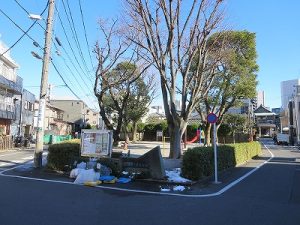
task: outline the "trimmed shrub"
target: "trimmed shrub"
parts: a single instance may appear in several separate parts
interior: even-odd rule
[[[187,152],[183,155],[182,170],[182,175],[187,178],[193,180],[198,180],[204,177],[213,175],[214,171],[214,154],[213,147],[195,147],[197,148],[188,149]],[[250,142],[248,143],[241,143],[237,144],[227,145],[218,146],[218,170],[222,171],[226,169],[234,167],[245,162],[261,153],[261,145],[257,142]]]
[[[66,141],[56,144],[50,145],[48,150],[47,167],[52,170],[63,171],[70,171],[74,166],[74,162],[76,161],[77,163],[84,162],[88,162],[90,158],[80,156],[80,139],[71,139],[73,140]],[[118,164],[119,160],[108,158],[101,158],[96,161],[108,167],[112,170],[112,175],[116,176],[120,175],[121,171],[120,164]]]
[[[50,145],[48,151],[47,162],[47,166],[49,169],[63,171],[67,171],[71,169],[73,164],[76,159],[80,158],[80,139],[74,139],[72,140],[66,141],[56,144]]]

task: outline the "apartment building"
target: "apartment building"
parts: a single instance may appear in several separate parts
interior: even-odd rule
[[[17,75],[17,70],[19,66],[17,64],[10,56],[10,51],[7,51],[8,48],[0,41],[0,135],[12,135],[11,126],[17,117],[17,109],[21,107],[21,103],[18,99],[13,96],[17,95],[21,95],[23,86],[23,79]]]
[[[74,124],[73,131],[74,132],[78,132],[88,124],[89,124],[93,127],[97,128],[99,127],[99,123],[100,117],[99,113],[92,110],[81,100],[50,100],[50,104],[53,106],[58,108],[64,111],[63,114],[63,120]]]

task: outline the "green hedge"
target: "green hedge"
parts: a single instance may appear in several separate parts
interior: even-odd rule
[[[54,170],[65,171],[70,170],[75,160],[79,158],[80,156],[80,139],[73,139],[73,140],[61,142],[61,143],[54,144],[49,146],[48,152],[47,163],[47,167]]]
[[[66,141],[56,144],[50,145],[48,150],[47,167],[52,170],[64,171],[68,171],[72,169],[76,160],[77,163],[84,162],[88,162],[90,158],[80,156],[80,139],[71,139],[73,140]],[[120,165],[118,165],[114,159],[106,158],[101,158],[96,161],[112,169],[112,175],[116,176],[120,176],[121,170]]]
[[[213,175],[214,171],[214,156],[213,147],[195,147],[197,148],[188,149],[186,153],[183,155],[182,170],[182,175],[187,178],[193,180],[198,180],[204,177]],[[246,143],[242,143],[227,145],[218,146],[218,170],[221,171],[226,169],[231,168],[243,163],[257,155],[261,154],[261,145],[257,142],[248,142]]]

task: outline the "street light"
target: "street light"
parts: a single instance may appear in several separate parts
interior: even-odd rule
[[[27,16],[31,19],[36,20],[42,20],[42,19],[41,15],[31,14],[30,14]]]

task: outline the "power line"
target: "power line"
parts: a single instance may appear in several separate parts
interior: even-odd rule
[[[61,71],[60,73],[57,67],[54,63],[53,60],[51,61],[53,65],[54,66],[56,71],[63,81],[65,85],[72,93],[73,95],[74,93],[74,96],[81,100],[81,98],[77,95],[75,93],[71,87],[67,84],[61,73]],[[93,102],[93,99],[89,98],[89,95],[85,95],[85,94],[81,89],[82,94],[88,98],[91,104],[93,104],[94,107],[97,108]],[[68,79],[71,84],[72,85],[74,86],[71,81],[72,80]]]
[[[62,1],[65,14],[72,32],[72,36],[76,44],[76,47],[82,60],[83,64],[84,65],[86,70],[89,71],[88,67],[87,66],[86,62],[83,55],[80,43],[78,39],[78,37],[74,22],[70,7],[69,2],[70,1],[66,0],[67,4],[67,7],[65,5],[64,1]],[[68,10],[68,12],[67,12],[67,8],[69,9]],[[89,77],[88,74],[87,77]]]
[[[79,49],[78,49],[83,60],[85,66],[88,71],[89,71],[87,64],[83,55],[82,49],[79,41],[75,25],[72,14],[69,3],[69,0],[65,0],[67,1],[67,5],[68,9],[72,24],[75,35],[76,40],[78,44]]]
[[[18,28],[29,38],[34,42],[38,42],[36,41],[17,24],[4,12],[0,9],[0,12],[4,15]],[[66,83],[63,77],[60,73],[57,68],[53,62],[52,60],[51,62],[55,69],[58,74],[62,80],[65,84],[70,90],[74,95],[75,96],[79,99],[80,99],[73,91]]]
[[[83,90],[84,90],[82,86],[81,86],[73,72],[66,62],[65,63],[68,69],[75,79],[77,83],[77,84],[80,88],[79,89],[83,95],[84,96],[88,96],[89,101],[95,106],[92,102],[93,102],[93,99],[90,98],[89,95],[86,94]],[[70,83],[70,84],[74,86],[70,79],[68,79]],[[63,60],[65,61],[64,57]]]
[[[24,11],[25,11],[28,16],[30,15],[30,12],[22,5],[21,4],[18,0],[14,0],[19,7]],[[48,0],[45,8],[43,11],[40,15],[43,15],[47,8],[49,4],[49,2]],[[39,26],[45,31],[47,30],[37,21],[39,20],[36,20]]]
[[[91,48],[90,47],[87,36],[86,28],[84,20],[83,12],[81,2],[81,0],[78,0],[79,4],[79,5],[81,16],[82,23],[84,30],[85,39],[87,47],[90,60],[92,67],[93,69],[94,67],[93,62],[90,51]]]
[[[31,29],[37,22],[38,21],[34,21],[30,27],[24,32],[18,40],[5,51],[3,53],[2,52],[0,56],[2,56],[9,51],[23,39],[23,38]]]
[[[37,41],[28,34],[28,31],[24,31],[17,23],[2,10],[0,8],[0,12],[12,22],[17,28],[23,32],[23,36],[27,36],[30,39],[35,43],[37,43],[37,47],[38,47],[42,50],[44,50]],[[60,77],[63,81],[65,84],[65,81],[63,77],[51,59],[51,62],[55,68],[55,69]],[[66,85],[75,96],[79,99],[80,99],[68,85]],[[18,5],[28,14],[29,14],[27,10],[19,3]],[[42,15],[47,8],[48,6],[48,2],[45,8],[41,14]],[[85,82],[83,78],[82,78],[84,83],[85,83],[89,90],[89,87]],[[44,31],[45,29],[42,25],[38,23],[43,29]],[[56,49],[58,49],[57,47],[54,41],[54,45],[56,46]],[[79,88],[80,86],[81,87],[79,83]],[[76,82],[80,83],[78,81]],[[16,0],[15,1],[18,3]],[[78,72],[77,69],[76,71]],[[36,20],[35,22],[37,22]],[[4,52],[3,54],[5,54]]]
[[[62,47],[68,58],[73,66],[74,66],[75,70],[78,74],[87,88],[89,91],[90,89],[90,88],[87,84],[84,79],[78,71],[74,63],[66,50],[61,43],[59,45]],[[65,64],[68,68],[71,73],[75,79],[78,85],[81,89],[83,88],[80,84],[76,77],[69,66],[64,58],[64,57],[61,56],[61,57],[64,61]],[[54,44],[56,51],[59,52],[59,48],[57,46],[55,42],[52,37],[52,41]],[[40,24],[39,24],[41,28],[45,31],[46,29]],[[23,8],[26,13],[28,11],[24,8]],[[73,83],[70,81],[69,79],[70,83]],[[83,91],[82,93],[85,95]],[[93,92],[89,92],[92,93],[93,96]],[[56,40],[58,39],[56,38],[55,38]]]
[[[68,36],[64,25],[63,24],[62,19],[59,13],[58,14],[59,21],[62,27],[64,35],[71,50],[75,59],[75,60],[77,63],[79,67],[83,73],[84,74],[88,77],[88,75],[87,75],[79,62],[79,61],[75,53],[71,44]],[[57,7],[56,10],[57,12]]]
[[[24,31],[20,26],[13,21],[14,20],[10,18],[4,11],[0,9],[0,12],[14,24],[17,28],[21,30],[24,34],[25,35],[29,38],[34,42],[37,42],[27,33],[29,32]]]
[[[58,75],[59,75],[63,82],[66,86],[72,93],[72,94],[80,100],[82,99],[78,96],[77,95],[69,86],[66,82],[61,74],[54,63],[53,62],[52,60],[51,62],[52,64]]]
[[[39,20],[35,20],[29,28],[23,33],[19,39],[4,52],[0,55],[2,56],[9,51],[23,39],[23,38],[31,29],[38,21]],[[14,1],[21,7],[21,8],[27,12],[27,14],[29,14],[26,9],[22,6],[21,6],[17,0]],[[43,15],[46,10],[48,6],[48,1],[44,9],[40,14],[41,15]]]
[[[76,77],[67,64],[64,58],[62,57],[64,61],[64,62],[75,79],[77,83],[78,83],[80,88],[82,88],[79,83]],[[29,16],[29,11],[24,8],[17,0],[14,0],[23,11],[25,11]],[[73,62],[65,49],[63,48],[65,52],[69,58],[69,59],[72,63],[75,68],[76,68],[74,63]],[[88,89],[90,88],[86,83],[84,79],[82,77],[80,73],[78,73],[84,83]],[[52,37],[52,40],[57,51],[59,50]],[[39,23],[38,23],[43,30],[46,31],[46,29]],[[45,11],[48,5],[48,2],[45,9],[43,12]],[[77,69],[76,71],[78,72]]]

